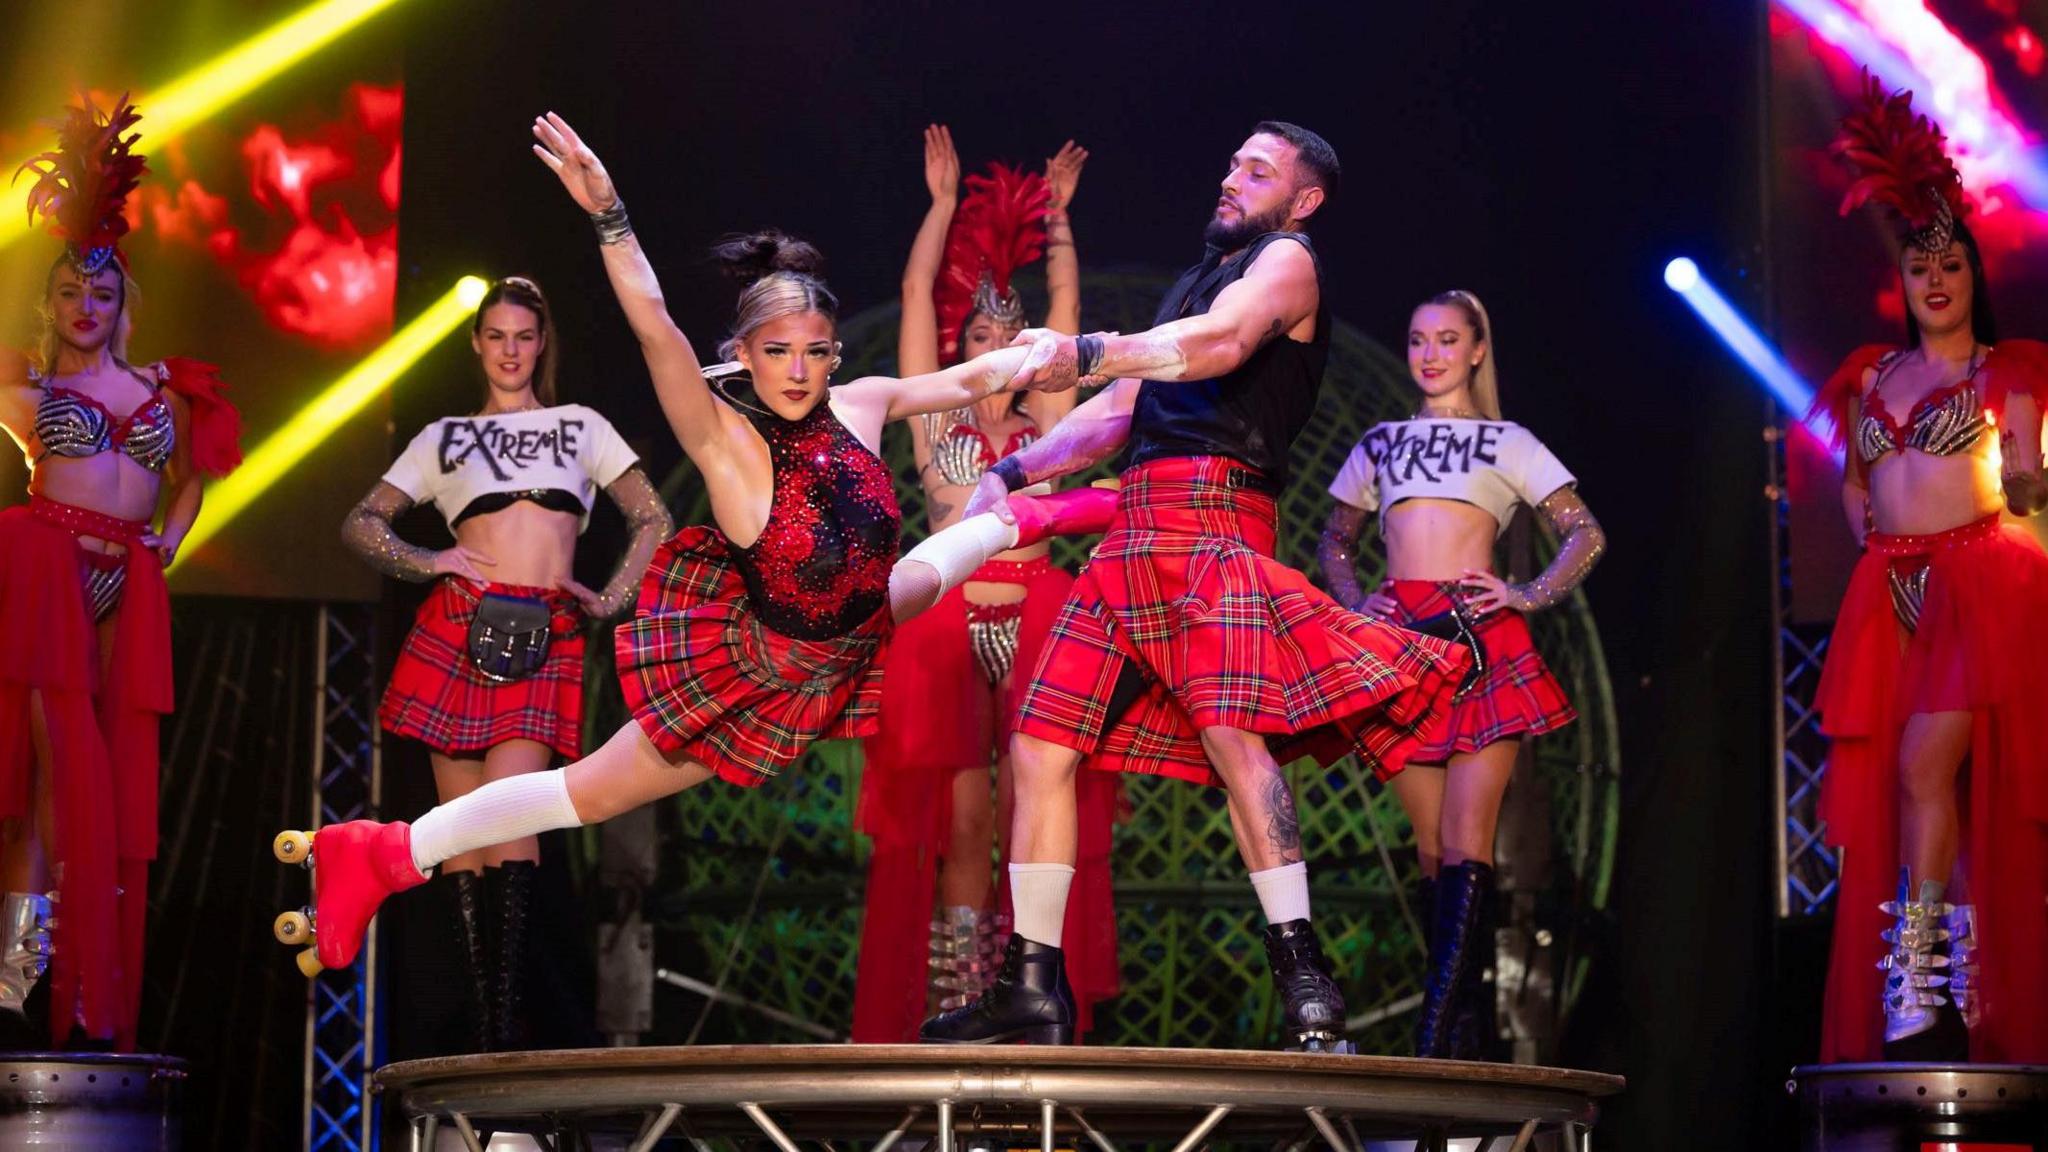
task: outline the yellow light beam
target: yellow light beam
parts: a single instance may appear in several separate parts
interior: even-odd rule
[[[207,490],[199,519],[180,548],[180,561],[193,554],[326,439],[334,429],[352,417],[471,314],[489,286],[477,276],[465,276],[409,323],[299,411],[246,457],[233,474]]]
[[[139,128],[144,133],[143,150],[177,137],[392,4],[397,0],[322,0],[255,35],[137,101],[145,117]],[[0,211],[0,247],[5,247],[31,231],[24,211]],[[0,176],[10,179],[28,155],[7,164]]]

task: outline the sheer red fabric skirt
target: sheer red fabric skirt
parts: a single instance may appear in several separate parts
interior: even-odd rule
[[[36,760],[32,710],[38,700],[50,745],[56,843],[44,846],[52,863],[63,864],[50,982],[53,1043],[61,1043],[76,1019],[89,1034],[132,1051],[140,1005],[149,862],[156,856],[160,720],[173,706],[168,593],[157,554],[138,542],[147,526],[36,497],[30,505],[0,510],[0,817],[33,819],[31,796]],[[118,606],[96,626],[82,576],[94,556],[80,547],[79,535],[126,544],[125,583]]]
[[[1890,921],[1877,907],[1895,891],[1899,869],[1899,742],[1908,718],[1917,713],[1968,711],[1972,717],[1971,747],[1959,778],[1962,891],[1950,895],[1977,905],[1983,1018],[1971,1038],[1971,1058],[1982,1063],[2048,1060],[2048,986],[2039,969],[2048,946],[2048,691],[2044,691],[2040,662],[2048,649],[2048,556],[2024,531],[1989,518],[1934,536],[1870,535],[1839,612],[1817,696],[1824,731],[1833,741],[1820,805],[1826,841],[1844,851],[1824,1012],[1823,1061],[1878,1060],[1882,1045],[1881,932]],[[1927,570],[1918,627],[1909,634],[1893,608],[1892,580]]]
[[[856,1042],[912,1042],[928,1010],[930,925],[937,871],[950,839],[952,782],[957,771],[987,772],[1007,744],[1029,675],[1074,579],[1049,563],[1029,564],[1011,678],[1004,689],[991,688],[972,654],[968,633],[968,606],[959,588],[897,629],[884,677],[879,729],[864,741],[865,761],[855,825],[872,840],[855,999],[853,1038]],[[1094,1005],[1118,992],[1117,933],[1108,853],[1120,788],[1110,773],[1078,773],[1079,854],[1062,941],[1078,1011],[1077,1035],[1090,1029]],[[1009,887],[1000,868],[994,885],[1000,914],[1009,913]]]

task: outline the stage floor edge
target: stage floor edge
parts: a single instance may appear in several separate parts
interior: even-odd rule
[[[1598,1101],[1625,1088],[1621,1077],[1567,1069],[1373,1056],[1338,1056],[1244,1050],[931,1045],[757,1045],[565,1050],[438,1058],[390,1064],[375,1074],[374,1086],[410,1120],[415,1148],[431,1148],[440,1128],[452,1126],[479,1152],[484,1132],[623,1134],[641,1152],[665,1137],[751,1139],[793,1151],[797,1139],[866,1139],[882,1152],[906,1138],[935,1141],[941,1152],[977,1135],[1014,1145],[1118,1147],[1122,1141],[1171,1139],[1190,1149],[1209,1139],[1260,1140],[1291,1148],[1319,1141],[1344,1150],[1383,1140],[1412,1140],[1426,1151],[1452,1139],[1478,1137],[1500,1152],[1521,1152],[1538,1134],[1553,1133],[1568,1150],[1581,1147],[1599,1114]]]

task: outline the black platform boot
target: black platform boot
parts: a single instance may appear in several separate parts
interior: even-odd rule
[[[1496,986],[1500,898],[1490,873],[1479,895],[1479,911],[1460,987],[1455,994],[1449,1056],[1461,1060],[1493,1060],[1496,1056]]]
[[[461,871],[445,873],[451,891],[455,910],[455,941],[466,984],[468,1028],[466,1033],[471,1052],[484,1053],[492,1050],[496,1032],[493,1010],[495,999],[494,974],[490,964],[486,924],[488,917],[486,885],[481,873]]]
[[[1312,923],[1305,918],[1268,925],[1263,935],[1269,966],[1284,1007],[1283,1027],[1287,1050],[1349,1054],[1356,1050],[1343,1036],[1346,1011],[1343,997],[1330,973],[1330,965],[1321,952]]]
[[[965,1007],[945,1012],[925,1022],[919,1032],[920,1042],[956,1044],[987,1044],[1013,1042],[1054,1045],[1071,1044],[1075,1017],[1074,1001],[1064,969],[1063,951],[1058,947],[1034,942],[1012,933],[993,984]]]
[[[534,880],[539,864],[529,861],[509,861],[500,867],[484,871],[489,887],[493,936],[494,1051],[521,1051],[526,1047],[529,1031],[523,999]]]
[[[1417,1023],[1416,1054],[1421,1057],[1452,1058],[1452,1031],[1460,993],[1464,989],[1468,965],[1477,963],[1478,930],[1483,894],[1492,887],[1493,871],[1490,865],[1469,861],[1441,869],[1438,879],[1438,896],[1428,975]]]

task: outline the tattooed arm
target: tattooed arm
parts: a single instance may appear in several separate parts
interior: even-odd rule
[[[1306,248],[1291,240],[1280,240],[1261,250],[1241,279],[1224,288],[1208,311],[1131,335],[1105,334],[1085,338],[1102,342],[1102,353],[1090,371],[1092,375],[1166,381],[1210,379],[1234,371],[1261,347],[1314,317],[1319,303],[1319,286],[1314,260]],[[1021,385],[1051,392],[1073,387],[1080,377],[1076,339],[1041,330],[1029,330],[1018,337],[1018,344],[1057,339],[1057,351]]]
[[[1006,469],[1014,460],[1028,486],[1084,470],[1117,452],[1127,442],[1140,380],[1119,379],[1079,405],[1042,438],[1004,460]],[[982,477],[962,514],[969,516],[1007,506],[1008,489],[1002,476],[992,471]]]

